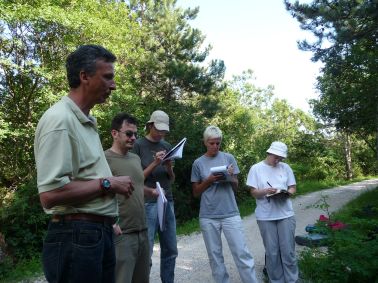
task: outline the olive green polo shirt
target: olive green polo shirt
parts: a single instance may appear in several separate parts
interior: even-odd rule
[[[133,153],[129,152],[125,155],[118,154],[109,149],[105,151],[105,155],[112,172],[114,176],[130,176],[133,182],[134,191],[128,199],[124,195],[117,194],[117,198],[119,207],[119,224],[124,234],[127,233],[139,232],[147,229],[144,201],[144,174],[139,156]]]
[[[83,181],[112,176],[111,172],[106,160],[97,130],[96,121],[94,117],[85,115],[81,110],[69,97],[65,96],[58,102],[45,112],[38,124],[35,136],[34,149],[37,171],[37,181],[39,193],[50,191],[62,187],[67,184],[72,180],[79,180]],[[114,216],[118,215],[118,208],[116,198],[110,194],[105,196],[98,197],[85,203],[66,206],[56,206],[50,209],[45,209],[45,213],[52,214],[85,213],[90,213],[109,216]]]

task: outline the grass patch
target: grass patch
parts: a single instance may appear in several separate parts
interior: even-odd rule
[[[250,215],[253,213],[256,207],[256,203],[255,199],[251,196],[251,197],[245,200],[238,204],[240,214],[242,218]]]
[[[369,176],[367,177],[363,177],[355,178],[351,180],[319,180],[321,181],[308,180],[298,181],[297,187],[297,191],[296,195],[301,195],[330,188],[349,184],[365,180],[377,178],[377,176]]]
[[[340,220],[344,221],[348,221],[357,218],[376,218],[378,221],[378,188],[365,193],[350,202],[336,213],[334,217]]]

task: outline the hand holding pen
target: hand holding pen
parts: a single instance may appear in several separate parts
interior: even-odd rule
[[[269,188],[266,189],[266,194],[272,194],[276,193],[277,189],[273,188],[271,184],[270,184],[268,180],[267,183],[269,187]]]
[[[154,155],[153,154],[154,161],[155,161],[159,163],[161,163],[163,158],[164,158],[165,154],[166,154],[166,150],[160,150],[162,151],[154,152],[153,151]]]

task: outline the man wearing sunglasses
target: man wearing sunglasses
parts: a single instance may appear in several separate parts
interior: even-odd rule
[[[169,116],[163,111],[157,110],[152,113],[150,118],[146,125],[147,135],[137,140],[134,145],[133,152],[140,156],[144,170],[145,180],[145,185],[156,192],[156,182],[159,182],[164,191],[169,204],[166,209],[165,222],[165,227],[164,231],[160,231],[157,210],[157,195],[153,197],[145,197],[145,206],[147,218],[148,232],[150,247],[150,256],[152,256],[155,235],[159,233],[159,238],[161,254],[160,269],[160,276],[163,283],[174,283],[174,271],[177,254],[176,227],[176,223],[174,211],[173,198],[171,186],[175,178],[171,160],[166,161],[162,164],[162,160],[166,152],[167,152],[173,147],[163,139],[169,131]]]
[[[119,218],[118,223],[114,225],[115,236],[116,260],[116,282],[123,283],[149,283],[150,257],[150,251],[148,239],[146,219],[144,205],[144,196],[145,192],[149,197],[156,197],[155,190],[149,189],[144,190],[144,175],[143,170],[139,156],[129,151],[133,148],[137,135],[137,122],[135,118],[125,113],[120,113],[113,118],[111,126],[111,134],[113,139],[113,143],[111,148],[105,151],[105,155],[114,176],[130,176],[133,182],[134,191],[130,198],[126,198],[122,195],[117,194],[117,198],[119,207]]]

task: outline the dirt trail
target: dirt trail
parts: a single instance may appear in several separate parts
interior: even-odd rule
[[[378,179],[374,179],[334,188],[312,193],[293,199],[293,204],[296,215],[297,226],[296,229],[296,235],[305,234],[305,225],[312,224],[318,219],[320,214],[325,214],[320,209],[308,208],[321,198],[321,194],[328,196],[327,202],[330,206],[330,211],[336,211],[349,201],[357,196],[362,192],[374,188],[378,186]],[[175,278],[175,282],[180,283],[189,283],[187,282],[200,283],[213,282],[211,272],[203,239],[201,233],[195,233],[188,236],[182,236],[178,238],[178,247],[179,255],[176,263]],[[254,214],[243,219],[244,227],[248,246],[253,255],[255,262],[257,276],[260,282],[262,282],[262,271],[264,263],[264,250],[262,240],[259,232]],[[223,237],[223,244],[225,263],[232,283],[241,282],[236,268],[226,242]],[[156,283],[160,282],[159,270],[160,268],[160,256],[159,245],[154,246],[153,264],[151,272],[151,283]],[[297,252],[303,247],[296,245]]]

